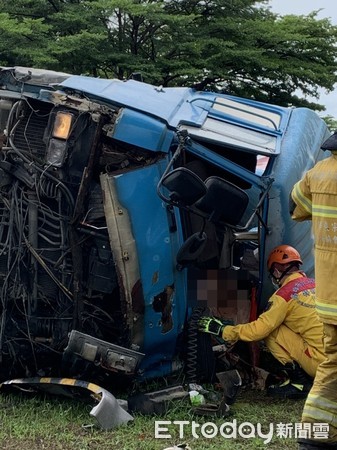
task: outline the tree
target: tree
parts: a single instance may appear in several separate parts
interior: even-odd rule
[[[91,75],[126,79],[134,72],[141,72],[146,82],[168,86],[193,86],[199,89],[217,89],[223,92],[287,106],[307,106],[317,110],[324,110],[322,106],[308,101],[299,94],[318,98],[318,87],[330,92],[337,80],[335,51],[337,38],[337,30],[328,19],[318,20],[315,12],[305,16],[278,16],[270,11],[266,0],[262,3],[250,0],[40,0],[0,0],[0,52],[3,65],[28,65]]]
[[[337,119],[330,115],[324,117],[323,118],[326,123],[328,127],[331,131],[337,131]]]

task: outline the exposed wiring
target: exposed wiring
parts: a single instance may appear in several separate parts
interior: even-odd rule
[[[54,282],[61,290],[70,300],[73,300],[73,296],[72,292],[67,289],[57,278],[41,257],[31,245],[25,236],[24,235],[24,240],[26,245],[29,250],[33,255],[46,272]]]

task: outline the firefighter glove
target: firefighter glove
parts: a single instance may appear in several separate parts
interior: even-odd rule
[[[199,319],[198,324],[198,329],[199,331],[215,335],[221,337],[222,337],[222,332],[226,325],[228,325],[232,324],[232,321],[223,321],[214,317],[208,317],[204,316]]]

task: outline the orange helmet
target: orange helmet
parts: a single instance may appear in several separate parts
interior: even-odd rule
[[[303,264],[301,257],[298,251],[294,248],[288,245],[281,245],[274,248],[269,255],[267,262],[267,266],[269,271],[271,270],[274,263],[285,264],[292,262],[298,262],[299,264]]]

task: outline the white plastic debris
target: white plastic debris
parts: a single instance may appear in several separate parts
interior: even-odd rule
[[[193,390],[189,392],[190,401],[193,406],[197,406],[202,405],[206,403],[204,395],[199,392],[195,390]]]

